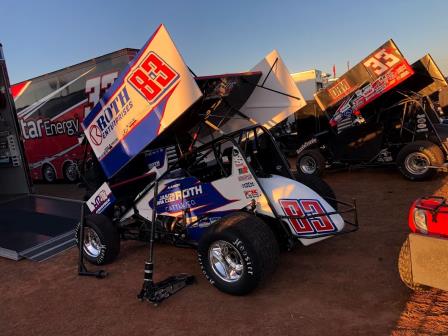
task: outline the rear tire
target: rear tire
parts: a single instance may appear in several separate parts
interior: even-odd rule
[[[308,149],[310,150],[305,150],[299,153],[298,156],[296,165],[297,173],[301,175],[310,175],[321,176],[325,169],[325,159],[319,149]]]
[[[115,260],[119,253],[120,249],[120,237],[118,232],[111,221],[104,215],[93,214],[86,217],[86,220],[84,230],[84,257],[91,263],[97,265],[101,265],[109,263]],[[80,243],[80,225],[79,223],[76,232],[76,241],[79,249]]]
[[[397,156],[396,162],[399,169],[405,178],[415,181],[419,181],[428,179],[432,177],[437,173],[436,169],[426,167],[429,166],[441,166],[445,160],[443,153],[437,145],[429,141],[418,141],[405,145],[400,151]]]
[[[54,168],[49,164],[44,164],[42,168],[42,176],[44,181],[48,183],[54,183],[56,180],[56,172]]]
[[[72,183],[76,182],[78,179],[78,171],[77,166],[75,163],[71,162],[68,162],[64,164],[63,170],[64,178],[65,178],[67,182]]]
[[[314,191],[322,197],[336,210],[338,209],[338,204],[336,200],[336,196],[332,188],[321,178],[317,176],[311,175],[305,175],[295,174],[295,179],[299,182],[305,185]]]
[[[417,291],[426,289],[425,287],[417,283],[413,282],[412,270],[411,259],[410,248],[409,237],[403,244],[400,250],[398,261],[398,268],[401,279],[406,286],[412,290]]]
[[[235,295],[243,295],[252,291],[274,271],[277,265],[279,256],[279,246],[272,231],[263,221],[254,215],[242,212],[237,212],[224,217],[217,223],[211,226],[203,236],[198,245],[198,260],[204,274],[208,281],[215,287],[224,292]]]

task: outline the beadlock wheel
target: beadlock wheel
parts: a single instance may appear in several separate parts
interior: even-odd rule
[[[303,173],[311,175],[316,173],[317,168],[317,164],[315,160],[310,156],[304,156],[300,159],[299,163],[300,169]]]
[[[445,161],[445,157],[444,154],[438,145],[426,140],[422,140],[409,143],[400,150],[396,158],[396,163],[398,168],[405,178],[416,181],[422,181],[430,178],[437,174],[437,167],[441,167]]]
[[[210,245],[209,252],[209,262],[215,274],[221,279],[227,282],[235,282],[239,280],[242,276],[244,272],[244,266],[243,259],[239,251],[231,244],[223,240],[219,240]]]
[[[234,212],[224,217],[209,227],[198,242],[198,261],[207,280],[221,291],[234,295],[244,295],[250,292],[260,285],[274,270],[277,264],[279,255],[279,246],[274,234],[268,225],[261,219],[252,214],[243,212]]]
[[[321,151],[317,148],[312,149],[308,149],[303,151],[299,153],[296,163],[297,174],[308,175],[314,175],[318,176],[322,175],[325,169],[326,165],[326,161]]]
[[[97,258],[100,256],[102,247],[101,241],[96,231],[89,227],[85,227],[84,230],[84,251],[89,257],[93,258]]]
[[[426,173],[430,168],[429,167],[431,163],[429,157],[423,153],[416,152],[409,154],[405,159],[405,160],[404,164],[406,169],[413,174],[417,175],[421,175]]]

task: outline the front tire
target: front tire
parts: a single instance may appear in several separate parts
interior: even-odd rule
[[[218,223],[211,226],[203,236],[198,245],[198,259],[203,272],[210,283],[223,292],[235,295],[243,295],[252,291],[270,274],[274,271],[278,263],[279,247],[273,233],[265,223],[254,215],[242,212],[237,212],[223,218]]]
[[[86,217],[86,220],[84,228],[84,243],[83,250],[85,258],[91,263],[97,265],[103,265],[114,261],[118,255],[120,250],[120,238],[118,232],[111,221],[104,215],[93,214]],[[76,232],[76,241],[79,248],[80,245],[80,226],[79,223]]]
[[[397,156],[396,162],[399,169],[405,178],[415,181],[419,181],[428,179],[434,176],[437,171],[433,168],[429,168],[429,166],[441,166],[444,162],[444,156],[440,148],[435,144],[429,141],[418,141],[408,144],[401,149]]]
[[[325,159],[319,149],[309,149],[299,153],[298,156],[296,165],[297,173],[301,175],[310,175],[321,176],[325,169]]]

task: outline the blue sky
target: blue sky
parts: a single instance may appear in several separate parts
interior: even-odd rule
[[[3,45],[12,84],[13,83],[58,69],[125,47],[140,48],[160,23],[165,24],[187,63],[197,74],[204,75],[248,70],[273,48],[279,51],[291,73],[315,68],[330,72],[334,63],[339,75],[345,70],[347,60],[352,66],[388,39],[393,38],[407,59],[411,62],[430,52],[444,72],[448,75],[448,46],[446,34],[448,30],[448,1],[440,0],[417,1],[413,0],[377,1],[329,0],[262,1],[242,0],[209,1],[195,0],[178,1],[86,0],[67,1],[59,0],[2,0],[0,4],[0,41]]]

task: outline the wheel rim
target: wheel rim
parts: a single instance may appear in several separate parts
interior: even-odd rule
[[[55,173],[54,169],[50,166],[46,166],[43,173],[44,175],[44,179],[49,182],[53,182],[55,179]]]
[[[239,251],[231,244],[222,240],[220,240],[215,242],[210,246],[209,251],[209,262],[214,272],[218,277],[224,281],[229,282],[235,282],[241,279],[243,275],[245,266],[244,267],[243,259]]]
[[[66,177],[69,181],[74,182],[77,178],[78,177],[76,164],[73,163],[68,165],[65,172],[66,176]]]
[[[405,164],[405,166],[406,170],[415,175],[421,175],[426,173],[429,169],[430,164],[430,160],[426,154],[419,152],[415,152],[410,154],[406,157],[404,164]]]
[[[84,230],[84,252],[89,256],[93,258],[97,258],[101,253],[102,248],[103,246],[99,237],[95,230],[89,227],[85,227]]]
[[[304,173],[309,174],[313,174],[316,172],[317,168],[317,164],[315,160],[310,156],[305,156],[301,158],[299,164],[300,170]]]

